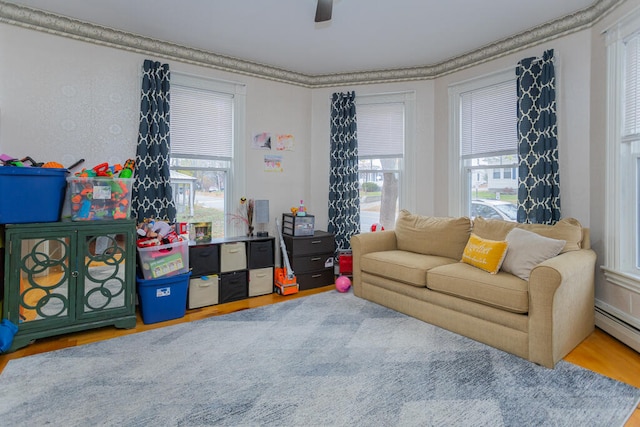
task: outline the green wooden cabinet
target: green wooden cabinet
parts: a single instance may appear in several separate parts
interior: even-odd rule
[[[10,351],[23,347],[40,338],[110,325],[120,328],[132,328],[136,326],[135,303],[135,282],[136,249],[135,222],[131,220],[112,221],[62,222],[51,223],[9,224],[4,226],[5,254],[3,317],[12,320],[19,328]]]

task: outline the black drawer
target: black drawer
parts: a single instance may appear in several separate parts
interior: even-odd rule
[[[295,273],[303,273],[321,270],[328,268],[332,268],[334,264],[334,255],[332,251],[328,253],[304,256],[294,256],[290,253],[288,253],[290,258],[291,266]]]
[[[216,274],[220,272],[219,255],[219,246],[214,244],[206,244],[208,245],[189,246],[189,265],[192,270],[192,277],[198,277],[206,275]]]
[[[249,269],[253,269],[271,267],[274,265],[274,255],[273,240],[269,240],[267,241],[253,241],[249,242],[248,253],[248,259]]]
[[[219,303],[229,302],[248,298],[248,285],[247,270],[239,271],[227,273],[223,273],[220,275],[219,288]]]
[[[334,269],[330,268],[319,271],[307,273],[299,274],[294,270],[296,277],[297,282],[299,286],[299,290],[304,290],[316,288],[334,284],[335,280]]]
[[[294,237],[285,235],[283,238],[287,248],[288,252],[296,256],[319,254],[330,252],[333,252],[335,248],[334,234],[323,231],[315,231],[314,236],[302,236]]]

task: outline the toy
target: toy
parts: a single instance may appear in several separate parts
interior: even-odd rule
[[[133,174],[135,163],[134,159],[128,159],[120,171],[118,177],[121,178],[130,178],[134,175]]]
[[[306,216],[306,208],[302,199],[300,201],[299,207],[296,214],[294,215],[301,216]]]
[[[58,162],[50,161],[51,162],[47,162],[42,165],[43,168],[64,168],[64,166]]]
[[[339,276],[336,280],[335,284],[336,288],[337,291],[343,293],[347,292],[350,288],[351,287],[351,283],[350,279],[346,276]]]
[[[380,231],[384,231],[384,227],[379,223],[375,223],[371,225],[370,231],[373,232]]]
[[[138,236],[137,243],[137,247],[145,247],[161,245],[183,241],[184,239],[176,232],[174,224],[170,224],[164,221],[156,221],[152,219],[144,219],[137,227],[137,232]]]
[[[282,259],[285,266],[275,268],[274,275],[274,281],[277,293],[281,295],[288,295],[296,293],[300,290],[294,272],[291,267],[282,234],[279,221],[276,217],[276,227],[278,231],[280,240],[280,244],[282,251]]]

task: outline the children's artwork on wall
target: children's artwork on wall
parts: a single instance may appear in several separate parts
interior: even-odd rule
[[[293,134],[277,134],[275,144],[275,149],[279,151],[293,151],[295,148],[295,140]]]
[[[254,149],[267,150],[271,150],[272,140],[271,133],[267,132],[260,132],[262,133],[257,133],[253,135],[252,144],[252,148]]]
[[[264,155],[264,172],[275,172],[279,173],[283,172],[282,156],[278,155]]]

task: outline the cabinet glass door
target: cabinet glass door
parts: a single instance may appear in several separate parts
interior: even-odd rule
[[[78,306],[79,314],[98,313],[126,307],[127,288],[126,283],[127,278],[126,269],[132,267],[127,265],[126,258],[129,237],[127,233],[116,233],[112,234],[91,234],[79,237],[83,243],[79,249],[79,263],[83,262],[82,266],[77,266],[82,276],[78,282],[79,290],[79,297]]]
[[[18,273],[19,287],[20,291],[18,295],[18,322],[25,323],[53,319],[66,319],[73,315],[70,311],[69,294],[71,273],[69,264],[70,252],[70,239],[66,237],[53,237],[49,238],[26,238],[18,241],[20,258]]]

